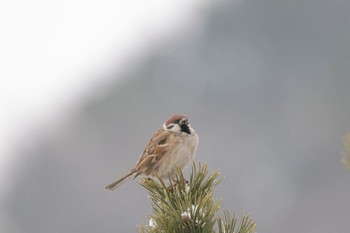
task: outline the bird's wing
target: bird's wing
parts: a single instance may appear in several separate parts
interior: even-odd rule
[[[146,173],[149,169],[150,169],[163,157],[165,153],[168,149],[169,143],[168,144],[169,136],[169,132],[165,132],[163,129],[159,129],[152,137],[145,148],[137,163],[136,167],[137,175]]]

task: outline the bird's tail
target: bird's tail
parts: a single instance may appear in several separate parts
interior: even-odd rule
[[[136,171],[134,169],[132,170],[127,174],[119,179],[118,179],[107,186],[106,185],[106,189],[111,190],[111,191],[115,189],[121,185],[125,182],[132,178],[136,177],[135,176]]]

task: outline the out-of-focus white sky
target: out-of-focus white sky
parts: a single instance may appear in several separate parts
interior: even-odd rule
[[[0,26],[1,30],[0,45],[0,81],[0,183],[4,184],[12,158],[12,152],[17,141],[32,128],[38,127],[64,114],[72,108],[97,85],[107,85],[112,76],[107,73],[121,71],[128,61],[134,60],[143,54],[160,40],[179,33],[179,30],[189,31],[198,28],[200,9],[209,1],[170,0],[166,1],[158,0],[138,1],[134,0],[126,1],[115,0],[111,1],[75,0],[66,1],[56,0],[47,1],[41,0],[26,1],[22,0],[4,1],[0,3]]]

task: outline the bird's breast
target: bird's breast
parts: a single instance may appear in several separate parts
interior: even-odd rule
[[[161,160],[162,160],[160,166],[158,170],[158,176],[163,177],[167,177],[169,174],[173,174],[176,170],[176,166],[182,169],[192,162],[196,154],[198,143],[198,137],[196,133],[190,134],[183,133],[175,137],[174,144],[169,147],[169,149]]]

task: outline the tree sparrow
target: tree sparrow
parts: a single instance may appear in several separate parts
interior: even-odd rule
[[[161,178],[171,178],[174,176],[177,167],[182,169],[190,163],[194,159],[196,152],[199,140],[198,136],[194,129],[190,125],[186,116],[177,114],[168,119],[163,125],[152,137],[148,143],[134,168],[130,170],[127,174],[107,186],[106,189],[111,190],[115,189],[125,182],[132,178],[136,178],[138,176],[152,177],[157,176]]]

